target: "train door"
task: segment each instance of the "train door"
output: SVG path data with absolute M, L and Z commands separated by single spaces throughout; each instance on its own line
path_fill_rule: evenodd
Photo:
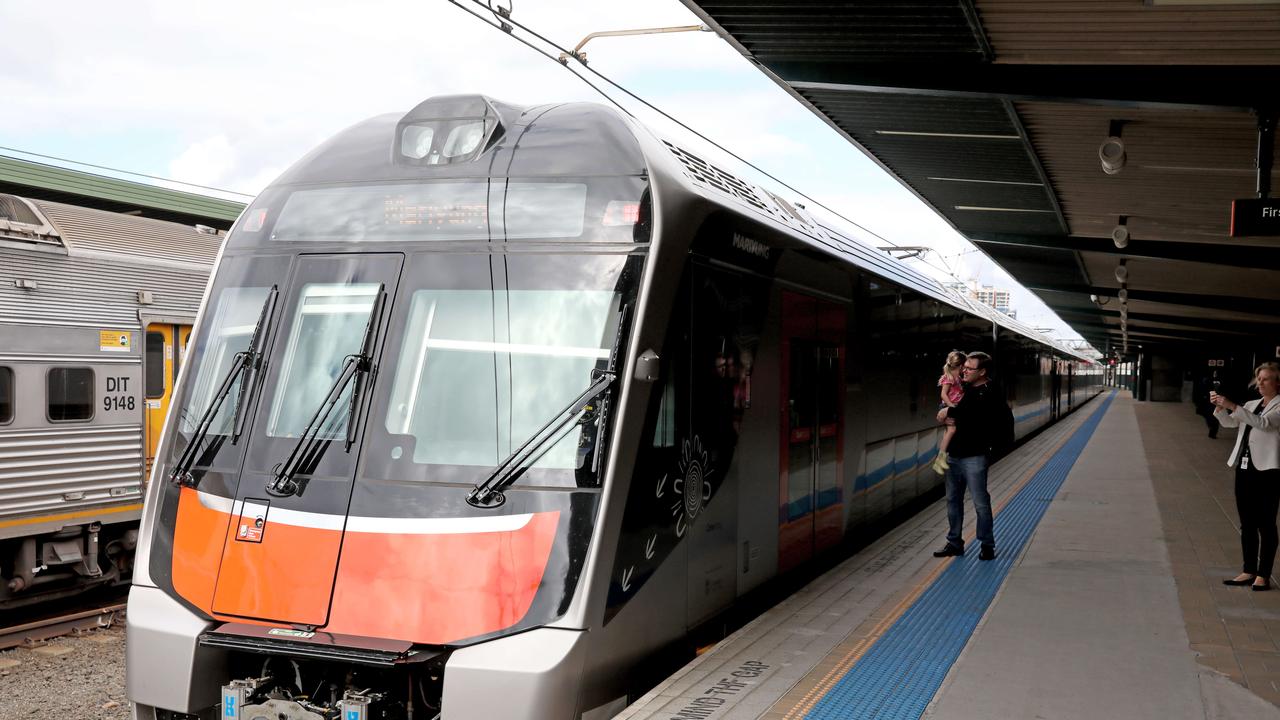
M 145 408 L 144 412 L 145 440 L 146 444 L 145 465 L 146 477 L 149 477 L 154 460 L 159 439 L 171 401 L 179 368 L 182 351 L 185 346 L 185 338 L 189 338 L 191 326 L 166 323 L 151 323 L 146 326 L 145 336 L 144 383 Z
M 671 489 L 679 494 L 688 528 L 688 620 L 694 625 L 728 605 L 736 598 L 739 560 L 739 493 L 762 462 L 759 444 L 738 443 L 745 429 L 752 432 L 752 378 L 770 294 L 767 282 L 757 277 L 695 264 L 692 273 L 688 378 L 688 403 L 691 434 L 679 447 L 677 480 Z
M 1059 362 L 1055 359 L 1051 359 L 1049 362 L 1050 386 L 1049 391 L 1050 420 L 1056 420 L 1061 416 L 1060 401 L 1061 377 L 1059 371 Z
M 263 383 L 256 399 L 257 408 L 231 513 L 213 598 L 213 612 L 265 621 L 320 626 L 326 623 L 355 475 L 363 413 L 376 372 L 352 372 L 366 342 L 370 342 L 374 368 L 389 319 L 403 256 L 389 253 L 353 255 L 302 255 L 289 285 L 279 287 L 277 317 Z M 360 402 L 353 403 L 354 388 L 363 388 Z
M 780 442 L 780 485 L 779 570 L 784 571 L 798 565 L 839 541 L 843 530 L 843 513 L 844 311 L 841 306 L 803 295 L 783 292 L 782 407 Z
M 1067 412 L 1074 410 L 1074 386 L 1075 366 L 1074 362 L 1067 362 L 1066 385 L 1066 390 Z

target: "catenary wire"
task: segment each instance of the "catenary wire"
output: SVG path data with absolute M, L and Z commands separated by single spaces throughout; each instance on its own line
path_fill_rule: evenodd
M 860 224 L 799 190 L 737 154 L 642 98 L 602 73 L 583 63 L 586 70 L 628 96 L 751 168 L 844 221 L 883 242 L 896 246 L 897 244 Z M 448 0 L 454 5 L 478 18 L 492 27 L 502 30 L 512 37 L 569 70 L 634 120 L 636 116 L 606 93 L 579 73 L 570 69 L 567 63 L 561 63 L 560 59 L 535 47 L 505 28 L 503 24 L 516 27 L 550 46 L 571 57 L 571 53 L 565 48 L 522 23 L 515 20 L 508 15 L 502 15 L 492 8 L 491 3 L 471 0 L 472 3 L 486 8 L 499 19 L 499 24 L 492 23 L 462 5 L 462 0 Z

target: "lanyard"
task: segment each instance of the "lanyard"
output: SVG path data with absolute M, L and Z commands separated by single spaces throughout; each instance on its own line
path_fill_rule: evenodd
M 1241 442 L 1242 448 L 1240 463 L 1241 469 L 1249 469 L 1250 465 L 1250 455 L 1249 442 L 1250 434 L 1253 428 L 1252 425 L 1246 424 Z M 1256 414 L 1260 416 L 1265 413 L 1267 404 L 1265 400 L 1260 400 L 1257 409 Z

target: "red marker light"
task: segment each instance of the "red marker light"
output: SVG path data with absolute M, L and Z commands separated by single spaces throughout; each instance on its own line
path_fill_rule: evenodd
M 262 208 L 254 210 L 248 214 L 245 220 L 244 229 L 247 232 L 259 232 L 263 227 L 268 213 L 268 209 Z
M 639 221 L 640 211 L 639 203 L 624 201 L 610 201 L 606 208 L 603 219 L 603 226 L 625 226 L 634 225 Z

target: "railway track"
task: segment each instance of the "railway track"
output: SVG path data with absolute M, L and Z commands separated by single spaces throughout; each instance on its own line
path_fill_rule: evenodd
M 125 602 L 103 605 L 93 609 L 77 611 L 54 615 L 11 626 L 0 626 L 0 651 L 18 647 L 31 647 L 49 639 L 71 634 L 80 634 L 96 629 L 111 627 L 115 623 L 123 621 L 126 607 Z

